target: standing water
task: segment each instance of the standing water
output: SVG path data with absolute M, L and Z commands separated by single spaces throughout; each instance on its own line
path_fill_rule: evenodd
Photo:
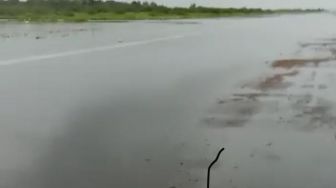
M 143 21 L 114 23 L 46 24 L 0 23 L 0 187 L 13 188 L 129 188 L 134 187 L 159 188 L 206 188 L 207 168 L 220 148 L 226 148 L 218 162 L 212 168 L 211 187 L 254 188 L 299 188 L 334 187 L 336 183 L 336 141 L 335 90 L 336 34 L 335 15 L 318 14 L 169 21 Z

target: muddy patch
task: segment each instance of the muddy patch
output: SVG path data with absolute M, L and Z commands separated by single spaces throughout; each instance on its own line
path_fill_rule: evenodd
M 298 74 L 298 71 L 291 71 L 293 72 L 282 73 L 278 73 L 270 77 L 268 77 L 257 85 L 257 89 L 265 90 L 272 89 L 283 89 L 287 88 L 292 85 L 291 84 L 290 82 L 285 82 L 285 77 L 294 76 Z
M 289 78 L 290 77 L 294 77 L 298 75 L 300 71 L 296 70 L 291 71 L 283 72 L 278 71 L 274 72 L 271 74 L 267 76 L 262 76 L 264 77 L 251 81 L 248 82 L 250 83 L 244 83 L 242 87 L 241 88 L 243 89 L 248 88 L 256 90 L 260 90 L 265 93 L 261 95 L 267 95 L 267 91 L 270 90 L 280 90 L 285 89 L 290 87 L 294 84 L 293 83 Z M 251 98 L 255 98 L 255 96 L 251 95 Z
M 227 98 L 218 99 L 208 112 L 208 116 L 202 120 L 209 126 L 214 127 L 243 127 L 249 122 L 254 119 L 255 115 L 261 112 L 266 113 L 271 112 L 269 116 L 263 116 L 263 118 L 274 118 L 274 121 L 280 125 L 284 124 L 296 128 L 307 130 L 313 130 L 319 127 L 328 127 L 332 128 L 336 127 L 336 113 L 331 107 L 330 101 L 317 100 L 314 94 L 317 90 L 322 91 L 328 89 L 328 85 L 324 83 L 316 83 L 317 71 L 321 63 L 326 63 L 336 60 L 336 40 L 331 41 L 322 41 L 300 44 L 300 54 L 296 54 L 296 56 L 306 57 L 308 53 L 311 58 L 290 58 L 275 60 L 270 65 L 266 63 L 269 67 L 270 75 L 243 83 L 241 87 L 242 91 L 234 93 Z M 279 160 L 271 155 L 269 160 Z M 314 67 L 311 69 L 303 69 L 303 67 Z M 281 112 L 281 115 L 277 115 L 273 112 Z M 254 91 L 246 93 L 245 89 Z
M 314 65 L 315 67 L 319 66 L 319 64 L 327 62 L 334 60 L 336 59 L 334 58 L 329 57 L 327 58 L 319 58 L 301 59 L 285 59 L 277 60 L 272 63 L 272 67 L 274 68 L 278 68 L 291 69 L 295 67 L 301 67 L 310 65 Z
M 300 43 L 298 52 L 303 53 L 303 52 L 307 52 L 310 54 L 311 58 L 295 58 L 281 59 L 273 61 L 272 66 L 274 68 L 279 68 L 290 69 L 296 67 L 310 66 L 314 66 L 316 67 L 320 65 L 322 63 L 330 62 L 331 61 L 336 60 L 336 41 L 333 37 L 329 39 L 325 39 L 313 42 Z M 320 53 L 324 54 L 322 58 Z

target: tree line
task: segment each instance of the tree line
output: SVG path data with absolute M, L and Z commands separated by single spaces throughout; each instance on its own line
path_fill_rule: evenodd
M 154 2 L 150 2 L 146 1 L 142 2 L 138 1 L 134 1 L 130 3 L 114 1 L 110 0 L 105 1 L 97 0 L 29 0 L 25 1 L 13 0 L 0 0 L 0 14 L 10 11 L 11 8 L 17 11 L 30 11 L 27 9 L 35 10 L 39 10 L 37 13 L 40 11 L 39 9 L 46 9 L 49 11 L 75 11 L 73 12 L 82 11 L 109 12 L 123 13 L 126 12 L 157 12 L 169 14 L 169 13 L 176 14 L 182 14 L 190 12 L 218 13 L 228 13 L 237 11 L 244 12 L 252 12 L 264 11 L 261 9 L 249 9 L 243 8 L 239 9 L 229 8 L 210 8 L 198 6 L 194 4 L 187 8 L 175 7 L 170 8 L 162 5 L 159 5 Z
M 80 20 L 97 19 L 139 19 L 162 18 L 182 18 L 211 17 L 222 16 L 239 15 L 258 14 L 273 13 L 278 11 L 258 9 L 260 8 L 215 8 L 199 6 L 193 4 L 188 7 L 169 7 L 146 1 L 142 2 L 138 1 L 134 1 L 130 3 L 111 0 L 101 1 L 103 0 L 28 0 L 24 1 L 16 0 L 0 0 L 0 18 L 26 19 L 39 20 L 47 19 L 48 20 L 55 20 L 59 19 L 70 20 L 76 19 Z M 308 10 L 284 10 L 284 12 L 305 12 Z

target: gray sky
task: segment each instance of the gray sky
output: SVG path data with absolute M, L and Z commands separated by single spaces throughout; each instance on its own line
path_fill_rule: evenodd
M 199 5 L 216 6 L 226 7 L 230 6 L 235 7 L 250 7 L 273 8 L 319 8 L 332 9 L 336 9 L 336 0 L 151 0 L 160 4 L 162 4 L 172 6 L 187 6 L 191 4 L 191 3 L 195 3 Z M 130 2 L 133 0 L 119 0 L 122 1 L 126 1 Z

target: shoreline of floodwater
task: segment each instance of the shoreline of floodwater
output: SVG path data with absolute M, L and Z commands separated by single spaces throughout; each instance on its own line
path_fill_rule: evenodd
M 150 20 L 154 21 L 167 20 L 180 20 L 203 19 L 223 18 L 246 17 L 253 17 L 279 15 L 307 14 L 318 13 L 322 13 L 326 11 L 303 11 L 301 12 L 280 12 L 258 13 L 254 13 L 246 14 L 242 13 L 238 14 L 222 15 L 210 15 L 212 14 L 206 15 L 188 15 L 184 16 L 172 15 L 154 17 L 152 16 L 145 17 L 145 16 L 131 18 L 129 17 L 89 17 L 77 19 L 78 18 L 49 18 L 48 16 L 43 18 L 33 19 L 29 17 L 11 18 L 0 18 L 0 23 L 5 22 L 13 22 L 36 23 L 49 23 L 58 22 L 60 23 L 65 22 L 69 23 L 84 22 L 115 22 L 119 23 L 131 21 L 143 21 Z
M 138 2 L 135 1 L 131 3 L 112 1 L 93 1 L 92 4 L 88 4 L 83 1 L 64 1 L 60 2 L 48 1 L 20 1 L 15 3 L 7 1 L 0 2 L 0 20 L 5 21 L 43 22 L 78 22 L 99 21 L 103 22 L 110 21 L 147 20 L 161 20 L 184 19 L 222 18 L 225 17 L 242 17 L 279 14 L 300 14 L 324 12 L 324 9 L 272 9 L 250 8 L 219 8 L 198 6 L 194 4 L 187 8 L 185 7 L 167 7 L 162 5 L 158 5 L 154 3 Z

